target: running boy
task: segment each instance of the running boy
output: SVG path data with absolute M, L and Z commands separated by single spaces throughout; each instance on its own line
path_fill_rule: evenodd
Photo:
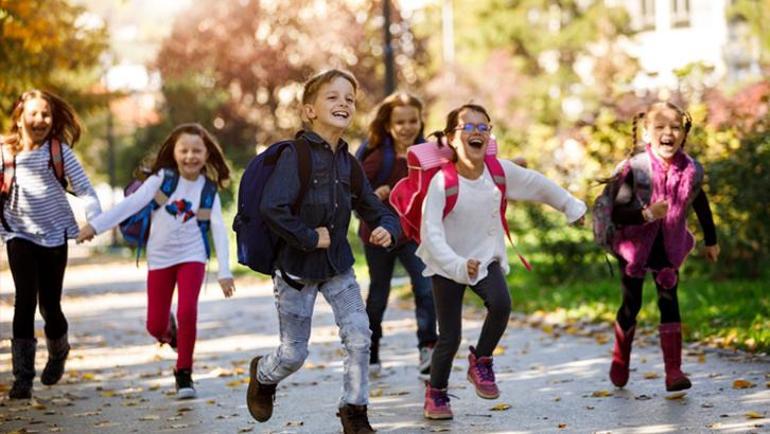
M 280 346 L 270 354 L 256 357 L 251 361 L 247 405 L 252 416 L 262 423 L 272 416 L 276 385 L 282 380 L 301 368 L 307 356 L 315 296 L 320 292 L 332 307 L 345 350 L 343 393 L 338 405 L 344 433 L 374 433 L 367 416 L 368 390 L 368 369 L 371 334 L 363 300 L 352 267 L 354 259 L 346 236 L 353 208 L 372 228 L 370 243 L 385 247 L 391 246 L 401 232 L 396 216 L 374 195 L 367 181 L 358 182 L 360 190 L 357 195 L 354 179 L 363 176 L 357 162 L 348 151 L 348 145 L 341 137 L 355 113 L 357 81 L 350 73 L 334 69 L 316 75 L 304 84 L 302 113 L 308 129 L 298 134 L 298 140 L 305 141 L 310 150 L 311 171 L 310 183 L 296 214 L 292 212 L 292 206 L 300 191 L 297 153 L 292 146 L 283 151 L 265 188 L 260 210 L 267 224 L 284 242 L 278 254 L 273 284 L 280 325 Z

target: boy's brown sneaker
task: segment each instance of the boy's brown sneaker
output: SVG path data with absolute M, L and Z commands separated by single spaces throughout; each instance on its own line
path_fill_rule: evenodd
M 348 404 L 343 407 L 339 408 L 337 415 L 341 420 L 344 434 L 368 434 L 376 432 L 369 423 L 367 413 L 367 405 L 358 405 Z
M 251 360 L 250 369 L 250 378 L 246 396 L 248 410 L 253 418 L 260 422 L 265 422 L 271 418 L 273 410 L 273 403 L 275 398 L 276 384 L 268 385 L 260 383 L 257 378 L 257 372 L 258 364 L 262 356 L 258 356 Z

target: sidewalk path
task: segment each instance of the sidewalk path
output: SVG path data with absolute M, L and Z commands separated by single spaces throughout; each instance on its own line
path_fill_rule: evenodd
M 343 352 L 328 304 L 318 297 L 309 358 L 304 368 L 279 386 L 273 419 L 262 425 L 252 420 L 245 406 L 248 363 L 252 356 L 265 353 L 278 344 L 276 315 L 270 286 L 257 280 L 239 279 L 237 295 L 225 301 L 212 275 L 200 301 L 194 375 L 200 397 L 187 401 L 174 400 L 172 369 L 176 355 L 167 347 L 159 347 L 144 330 L 145 313 L 144 271 L 129 261 L 69 267 L 63 305 L 69 321 L 73 348 L 62 385 L 44 387 L 36 377 L 32 402 L 9 401 L 5 398 L 11 382 L 10 344 L 13 286 L 8 270 L 0 272 L 0 432 L 134 433 L 178 432 L 189 433 L 334 433 L 341 432 L 335 409 L 341 386 Z M 448 432 L 460 433 L 573 432 L 653 433 L 680 432 L 770 432 L 770 364 L 767 359 L 691 346 L 687 349 L 684 366 L 695 386 L 683 398 L 664 392 L 662 359 L 655 336 L 648 333 L 635 342 L 631 381 L 624 390 L 613 389 L 607 377 L 612 341 L 608 326 L 550 324 L 546 319 L 513 319 L 494 359 L 502 396 L 494 401 L 478 399 L 465 379 L 467 348 L 478 336 L 482 316 L 467 308 L 463 342 L 450 382 L 455 421 L 430 422 L 422 418 L 423 389 L 415 367 L 418 357 L 411 301 L 393 301 L 386 315 L 382 353 L 384 375 L 371 383 L 370 420 L 379 432 L 409 433 Z M 44 339 L 38 342 L 37 373 L 41 373 L 46 357 Z M 43 322 L 38 318 L 38 333 Z

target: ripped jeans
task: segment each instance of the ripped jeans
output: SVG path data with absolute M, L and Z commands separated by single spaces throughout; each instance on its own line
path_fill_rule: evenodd
M 368 369 L 371 335 L 369 324 L 359 285 L 356 281 L 354 271 L 350 269 L 325 281 L 301 281 L 304 285 L 301 292 L 290 286 L 277 273 L 274 279 L 274 295 L 279 317 L 280 336 L 281 346 L 260 360 L 258 371 L 258 381 L 263 384 L 276 384 L 301 368 L 308 355 L 308 344 L 311 331 L 311 323 L 316 296 L 320 292 L 331 306 L 334 314 L 335 321 L 340 331 L 340 336 L 345 349 L 343 394 L 338 405 L 341 407 L 347 404 L 365 405 L 369 402 Z

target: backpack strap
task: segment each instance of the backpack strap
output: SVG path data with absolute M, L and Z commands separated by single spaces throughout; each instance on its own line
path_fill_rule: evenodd
M 210 244 L 208 235 L 210 227 L 211 210 L 217 193 L 217 185 L 213 181 L 206 177 L 205 179 L 205 183 L 201 191 L 200 203 L 196 214 L 197 216 L 197 221 L 202 235 L 207 258 L 210 258 Z
M 445 218 L 453 209 L 457 201 L 459 190 L 459 180 L 457 171 L 455 166 L 452 162 L 447 162 L 441 166 L 441 171 L 444 177 L 444 184 L 446 197 L 442 217 Z
M 15 180 L 15 155 L 5 151 L 1 143 L 0 146 L 0 156 L 2 159 L 2 168 L 3 174 L 0 186 L 0 195 L 6 197 L 9 195 Z
M 395 149 L 392 143 L 392 140 L 389 139 L 381 146 L 383 154 L 383 159 L 374 182 L 376 186 L 384 185 L 392 173 L 396 157 L 395 153 Z
M 506 190 L 507 188 L 504 170 L 498 159 L 493 155 L 488 154 L 485 158 L 485 163 L 496 186 L 501 194 L 501 198 L 499 207 L 501 222 L 510 244 L 524 266 L 528 271 L 532 271 L 532 266 L 520 252 L 514 243 L 510 234 L 509 226 L 506 217 L 507 201 Z M 453 163 L 446 163 L 440 168 L 444 176 L 446 199 L 443 214 L 444 219 L 451 212 L 457 202 L 459 190 L 459 180 L 456 168 Z
M 139 260 L 141 256 L 142 249 L 146 244 L 145 234 L 147 234 L 151 224 L 152 212 L 156 210 L 165 204 L 176 189 L 179 179 L 179 175 L 177 171 L 172 169 L 163 169 L 163 179 L 161 185 L 152 201 L 133 217 L 141 221 L 141 229 L 139 233 L 140 238 L 137 243 L 136 263 L 138 267 Z
M 179 175 L 177 171 L 172 169 L 163 169 L 164 174 L 163 180 L 151 203 L 154 211 L 155 210 L 166 204 L 166 203 L 177 187 L 179 179 Z
M 3 173 L 0 182 L 0 222 L 7 233 L 12 231 L 5 218 L 4 213 L 4 206 L 7 199 L 9 198 L 12 187 L 15 182 L 15 155 L 5 151 L 4 146 L 0 141 L 0 158 L 2 161 L 2 169 Z
M 50 140 L 49 151 L 50 157 L 49 164 L 52 169 L 57 180 L 66 191 L 68 184 L 65 177 L 63 156 L 62 153 L 62 144 L 60 140 L 56 138 Z

